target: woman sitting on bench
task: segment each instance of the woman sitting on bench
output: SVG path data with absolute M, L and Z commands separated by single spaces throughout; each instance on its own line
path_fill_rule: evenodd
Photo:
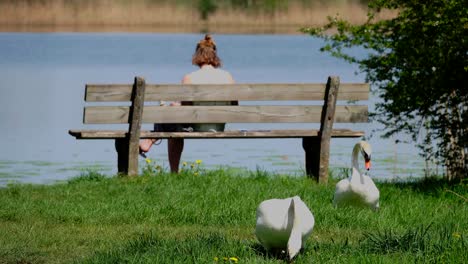
M 182 84 L 233 84 L 234 80 L 229 72 L 219 69 L 221 65 L 221 61 L 217 54 L 216 44 L 208 33 L 203 40 L 198 42 L 195 52 L 192 58 L 192 64 L 197 65 L 199 69 L 184 76 L 182 80 Z M 168 141 L 168 156 L 170 167 L 172 173 L 178 173 L 180 160 L 184 145 L 184 138 L 170 138 Z M 180 132 L 184 131 L 184 124 L 155 124 L 155 131 L 162 132 L 162 131 L 171 132 Z M 192 125 L 195 131 L 203 131 L 224 130 L 224 124 L 194 124 Z M 170 103 L 171 106 L 182 105 L 191 105 L 196 104 L 200 105 L 208 103 L 219 105 L 226 104 L 238 105 L 237 101 L 231 102 L 174 102 Z M 151 147 L 158 139 L 145 139 L 140 141 L 140 153 L 144 154 L 149 151 Z

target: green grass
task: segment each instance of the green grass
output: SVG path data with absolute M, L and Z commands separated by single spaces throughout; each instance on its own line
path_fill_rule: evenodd
M 197 177 L 190 170 L 180 175 L 162 173 L 131 178 L 108 177 L 92 172 L 88 173 L 64 183 L 52 185 L 11 185 L 0 190 L 0 263 L 217 263 L 229 263 L 222 258 L 237 257 L 240 263 L 286 263 L 282 256 L 272 255 L 264 251 L 255 238 L 254 234 L 256 206 L 263 200 L 274 197 L 280 198 L 298 195 L 309 205 L 316 219 L 315 228 L 303 252 L 295 259 L 296 263 L 466 263 L 468 259 L 467 243 L 468 217 L 467 205 L 468 189 L 466 183 L 451 185 L 437 179 L 399 183 L 377 183 L 381 193 L 381 208 L 378 212 L 354 208 L 334 208 L 331 203 L 334 189 L 334 180 L 326 186 L 316 184 L 308 178 L 273 175 L 260 169 L 234 177 L 229 169 L 222 169 L 205 171 L 201 169 Z

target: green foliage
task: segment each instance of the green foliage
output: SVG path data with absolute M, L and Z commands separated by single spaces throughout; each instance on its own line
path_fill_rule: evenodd
M 160 165 L 156 162 L 148 158 L 145 158 L 145 164 L 143 168 L 141 174 L 144 176 L 151 176 L 160 175 L 166 172 L 166 169 L 161 165 Z
M 217 6 L 214 0 L 198 0 L 198 10 L 200 13 L 200 15 L 203 20 L 207 20 L 209 15 L 215 12 L 217 8 Z
M 198 4 L 197 8 L 203 20 L 207 20 L 210 15 L 216 12 L 219 8 L 230 9 L 230 8 L 244 10 L 253 13 L 263 12 L 264 13 L 273 13 L 279 10 L 287 10 L 290 0 L 252 0 L 226 0 L 222 1 L 208 0 L 198 0 Z
M 468 0 L 437 0 L 428 2 L 415 0 L 376 0 L 369 3 L 368 21 L 361 25 L 354 25 L 337 17 L 329 18 L 329 23 L 321 28 L 303 28 L 302 31 L 324 39 L 327 43 L 321 50 L 353 63 L 358 63 L 362 71 L 366 73 L 367 81 L 373 82 L 373 90 L 380 98 L 373 117 L 385 126 L 386 137 L 401 131 L 410 134 L 420 147 L 422 155 L 428 160 L 442 160 L 447 169 L 448 180 L 466 178 L 468 169 L 468 77 Z M 393 19 L 375 19 L 376 15 L 383 9 L 393 9 L 399 12 Z M 349 48 L 358 46 L 370 50 L 366 58 L 359 58 L 351 54 Z M 335 29 L 334 33 L 330 33 L 329 29 Z

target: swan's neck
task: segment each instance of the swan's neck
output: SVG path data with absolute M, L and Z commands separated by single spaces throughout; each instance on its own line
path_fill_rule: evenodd
M 352 157 L 352 173 L 351 178 L 359 177 L 360 181 L 363 182 L 364 180 L 359 170 L 358 157 L 359 154 L 361 150 L 361 148 L 359 144 L 356 144 L 353 150 Z

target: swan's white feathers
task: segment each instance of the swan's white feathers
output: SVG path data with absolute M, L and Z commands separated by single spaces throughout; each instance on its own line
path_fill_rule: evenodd
M 364 141 L 361 141 L 354 146 L 352 161 L 353 168 L 351 177 L 339 181 L 336 185 L 333 203 L 337 206 L 348 205 L 370 207 L 376 211 L 379 207 L 379 198 L 380 194 L 378 189 L 370 177 L 360 173 L 357 163 L 358 155 L 360 153 L 370 159 L 372 150 L 370 144 Z
M 314 218 L 310 210 L 304 202 L 297 196 L 284 199 L 272 199 L 264 201 L 257 207 L 257 219 L 255 233 L 260 243 L 268 250 L 276 249 L 281 250 L 287 250 L 291 259 L 295 256 L 304 245 L 306 240 L 312 232 L 314 225 Z

